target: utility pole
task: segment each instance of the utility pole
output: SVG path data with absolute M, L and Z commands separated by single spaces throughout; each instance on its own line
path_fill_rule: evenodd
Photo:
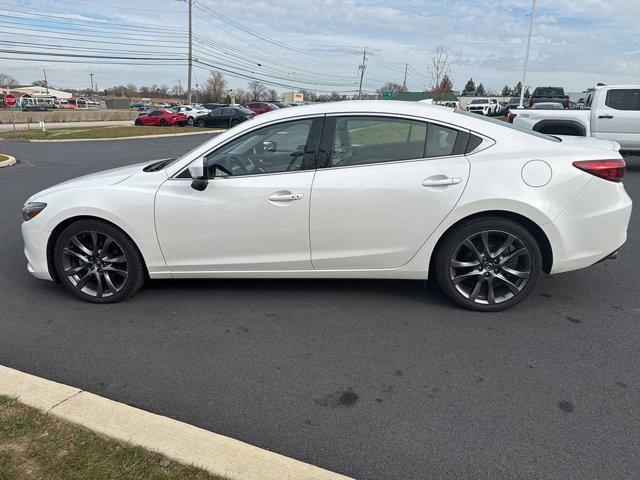
M 531 40 L 535 14 L 536 4 L 536 0 L 532 0 L 532 5 L 530 14 L 530 23 L 527 44 L 525 58 L 522 82 L 520 96 L 519 108 L 524 108 L 523 101 L 524 103 L 524 96 L 526 81 L 527 70 L 529 57 Z
M 405 92 L 406 90 L 406 83 L 407 77 L 408 63 L 405 64 L 404 78 L 402 87 L 402 91 Z
M 89 76 L 90 76 L 91 84 L 91 91 L 93 95 L 94 89 L 93 78 L 94 74 L 95 73 L 90 73 Z
M 188 76 L 187 99 L 187 103 L 190 104 L 192 95 L 192 50 L 192 12 L 193 0 L 188 0 L 188 36 L 189 34 L 188 43 Z
M 43 69 L 44 74 L 44 78 L 46 90 L 47 95 L 49 95 L 48 81 L 47 80 L 46 73 L 46 69 Z
M 365 69 L 366 59 L 366 50 L 367 49 L 363 50 L 363 58 L 362 63 L 359 67 L 359 73 L 360 75 L 358 93 L 357 98 L 361 100 L 362 90 L 362 86 Z

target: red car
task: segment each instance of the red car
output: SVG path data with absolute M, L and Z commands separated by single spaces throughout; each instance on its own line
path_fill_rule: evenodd
M 176 125 L 183 126 L 188 124 L 188 117 L 182 113 L 174 113 L 164 110 L 154 110 L 147 114 L 139 115 L 134 122 L 136 126 L 171 126 Z
M 261 114 L 272 110 L 276 110 L 279 108 L 275 104 L 268 102 L 251 102 L 243 105 L 244 108 L 251 110 L 257 114 Z

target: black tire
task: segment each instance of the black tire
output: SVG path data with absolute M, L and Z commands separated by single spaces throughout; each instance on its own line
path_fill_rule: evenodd
M 233 127 L 237 126 L 240 122 L 239 120 L 235 119 L 231 121 L 230 126 Z
M 195 126 L 201 128 L 207 127 L 206 126 L 206 124 L 204 120 L 200 119 L 196 121 Z
M 479 311 L 497 311 L 510 308 L 525 298 L 533 288 L 539 277 L 542 269 L 542 256 L 540 248 L 532 234 L 520 224 L 510 219 L 497 216 L 487 216 L 470 219 L 463 222 L 448 233 L 441 243 L 436 253 L 435 264 L 435 271 L 438 284 L 445 294 L 455 302 L 468 309 Z M 507 244 L 506 250 L 500 251 Z M 488 248 L 484 247 L 486 241 Z
M 142 122 L 138 119 L 136 119 L 134 123 L 136 127 L 137 126 L 142 126 Z
M 164 127 L 168 126 L 168 121 L 165 119 L 161 119 L 160 125 Z
M 132 295 L 142 287 L 146 278 L 146 272 L 141 254 L 135 244 L 126 234 L 116 227 L 104 221 L 89 219 L 76 221 L 65 228 L 60 234 L 56 240 L 53 253 L 53 259 L 56 272 L 63 285 L 76 296 L 86 301 L 97 303 L 114 303 L 122 300 Z M 82 249 L 78 249 L 72 241 L 83 237 L 88 239 L 97 238 L 92 252 L 95 260 L 91 256 L 91 261 L 76 260 L 76 256 L 89 258 Z M 71 275 L 65 274 L 65 268 L 73 269 L 78 271 L 78 275 Z M 74 244 L 72 248 L 77 252 L 72 255 L 68 253 L 70 244 Z M 85 273 L 89 278 L 82 287 L 78 288 L 84 279 Z M 71 258 L 78 262 L 73 265 L 64 265 L 69 262 Z M 117 287 L 112 290 L 106 281 L 107 276 L 112 286 Z M 108 259 L 109 255 L 118 255 L 116 259 Z M 105 248 L 106 239 L 110 240 L 109 247 Z M 108 260 L 99 266 L 101 259 Z M 101 237 L 105 239 L 99 247 Z M 126 276 L 121 274 L 115 272 L 126 272 Z M 91 236 L 93 232 L 97 233 L 95 237 Z
M 188 124 L 192 126 L 194 125 L 194 117 L 188 117 Z

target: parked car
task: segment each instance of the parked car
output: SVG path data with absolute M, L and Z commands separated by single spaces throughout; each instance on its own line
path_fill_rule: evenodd
M 528 104 L 529 108 L 533 107 L 537 103 L 547 102 L 560 103 L 563 107 L 568 109 L 570 105 L 570 97 L 564 93 L 564 89 L 561 87 L 536 87 L 529 99 Z
M 212 111 L 218 108 L 227 106 L 230 104 L 214 103 L 204 103 L 206 104 L 202 104 L 202 107 L 208 110 Z
M 498 110 L 498 102 L 496 98 L 474 98 L 467 107 L 466 110 L 472 113 L 477 113 L 481 114 L 485 116 L 492 116 L 497 114 Z
M 560 103 L 554 102 L 538 102 L 540 103 L 535 103 L 531 108 L 531 109 L 536 110 L 563 110 L 564 106 Z
M 415 102 L 355 101 L 328 103 L 275 111 L 241 124 L 177 158 L 131 165 L 65 182 L 31 196 L 24 205 L 22 230 L 29 271 L 38 278 L 58 281 L 78 297 L 96 303 L 117 302 L 135 293 L 147 278 L 395 278 L 425 280 L 433 273 L 445 294 L 465 308 L 484 311 L 504 310 L 530 294 L 542 272 L 557 273 L 580 269 L 610 256 L 625 243 L 632 204 L 621 182 L 625 172 L 624 161 L 612 142 L 576 137 L 570 142 L 469 113 Z
M 585 109 L 580 110 L 544 111 L 511 111 L 509 116 L 513 115 L 512 122 L 516 126 L 547 134 L 584 136 L 617 142 L 622 150 L 640 152 L 640 85 L 611 85 L 609 86 L 598 86 L 589 90 L 585 98 Z
M 173 113 L 183 113 L 187 117 L 189 125 L 194 125 L 197 118 L 198 118 L 209 113 L 208 109 L 201 108 L 199 109 L 194 106 L 190 105 L 184 105 L 172 107 L 169 111 Z
M 279 108 L 289 108 L 291 105 L 288 104 L 280 101 L 272 101 L 268 102 L 271 103 L 275 105 Z
M 49 111 L 50 109 L 47 105 L 40 104 L 36 105 L 24 105 L 21 110 L 27 112 L 32 111 L 30 112 L 36 111 L 40 112 L 45 111 Z
M 253 111 L 257 114 L 265 113 L 269 111 L 278 109 L 278 107 L 272 103 L 268 102 L 249 102 L 251 103 L 244 104 L 243 107 Z
M 139 115 L 136 119 L 134 123 L 137 126 L 171 126 L 175 125 L 182 126 L 188 124 L 188 117 L 182 113 L 175 113 L 165 110 L 157 109 L 159 110 L 154 110 L 147 114 Z
M 518 108 L 520 104 L 520 97 L 518 96 L 514 96 L 509 99 L 507 106 L 508 105 L 509 110 Z M 523 108 L 525 108 L 528 104 L 528 97 L 524 97 L 526 98 L 523 98 Z
M 253 111 L 240 107 L 222 107 L 214 110 L 205 115 L 198 117 L 196 120 L 195 126 L 200 127 L 214 127 L 231 128 L 245 121 L 255 117 L 256 115 Z

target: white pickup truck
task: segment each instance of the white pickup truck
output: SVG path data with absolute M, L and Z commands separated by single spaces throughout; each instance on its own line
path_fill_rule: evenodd
M 477 113 L 481 114 L 485 116 L 490 116 L 497 115 L 500 107 L 497 98 L 482 98 L 477 98 L 473 99 L 467 107 L 466 110 L 473 113 Z
M 622 151 L 640 152 L 640 85 L 613 85 L 609 86 L 598 86 L 589 90 L 585 98 L 584 110 L 547 110 L 513 109 L 509 111 L 508 121 L 519 127 L 547 134 L 594 137 L 598 139 L 614 141 L 619 144 Z

